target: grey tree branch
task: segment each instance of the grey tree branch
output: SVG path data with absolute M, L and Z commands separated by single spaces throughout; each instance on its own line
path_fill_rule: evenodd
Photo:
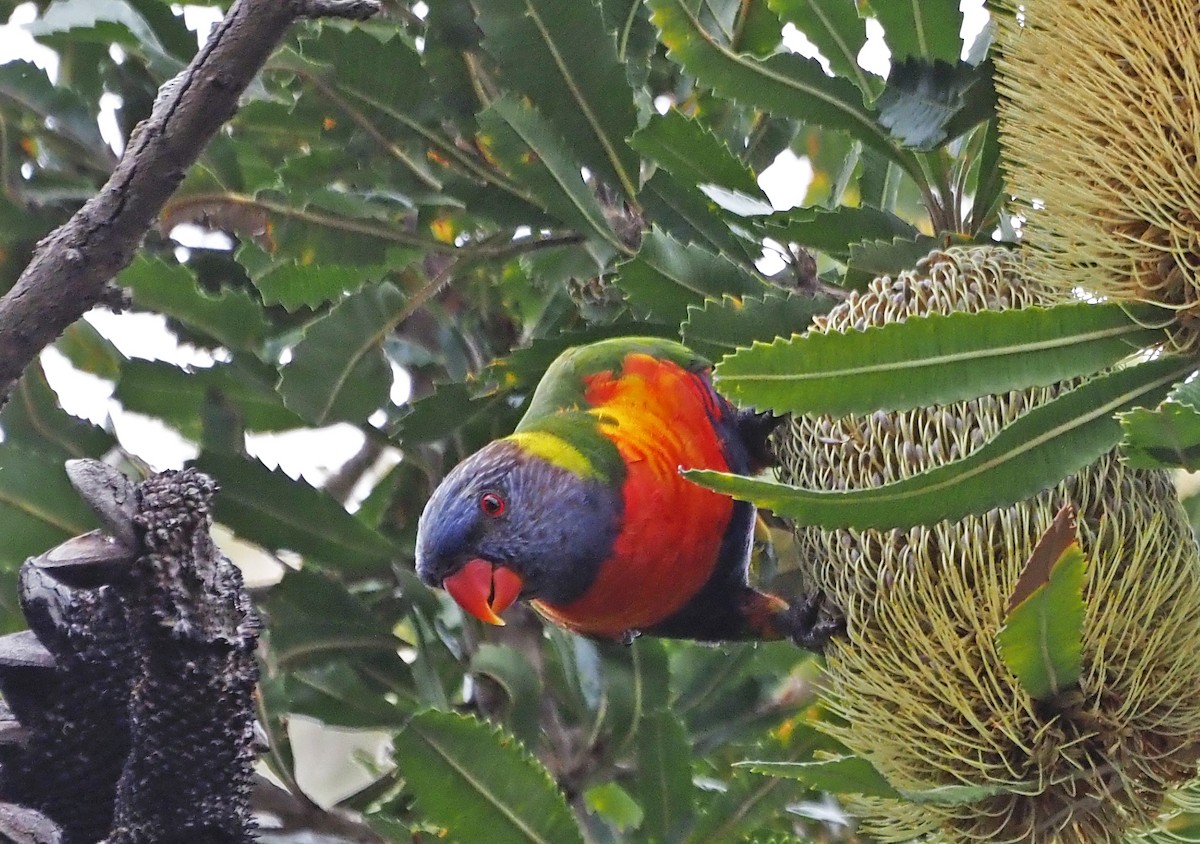
M 379 0 L 237 0 L 183 73 L 162 87 L 150 116 L 135 129 L 116 168 L 103 188 L 66 222 L 40 242 L 32 259 L 12 289 L 0 301 L 0 406 L 5 402 L 25 367 L 50 342 L 100 300 L 106 283 L 131 262 L 148 228 L 213 135 L 237 110 L 238 100 L 295 20 L 327 16 L 364 20 L 379 10 Z

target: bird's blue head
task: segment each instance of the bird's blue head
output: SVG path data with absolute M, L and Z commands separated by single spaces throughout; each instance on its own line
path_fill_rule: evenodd
M 609 555 L 620 527 L 622 509 L 620 487 L 588 474 L 547 447 L 546 435 L 515 435 L 489 444 L 453 469 L 435 490 L 419 519 L 416 547 L 417 574 L 427 585 L 444 587 L 466 611 L 489 623 L 503 623 L 497 614 L 519 597 L 564 604 L 584 593 Z

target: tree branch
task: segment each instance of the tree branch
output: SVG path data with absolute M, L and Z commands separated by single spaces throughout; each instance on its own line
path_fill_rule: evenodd
M 131 262 L 149 226 L 214 134 L 237 110 L 239 98 L 292 24 L 298 19 L 331 16 L 363 20 L 378 11 L 379 0 L 237 0 L 183 73 L 162 86 L 150 116 L 133 131 L 124 154 L 104 187 L 65 223 L 40 242 L 31 261 L 14 286 L 0 301 L 0 406 L 27 365 L 47 345 L 98 301 L 106 283 Z

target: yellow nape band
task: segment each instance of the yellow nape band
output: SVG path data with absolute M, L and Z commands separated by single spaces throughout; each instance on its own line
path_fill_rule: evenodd
M 596 469 L 584 454 L 565 439 L 555 434 L 543 431 L 525 431 L 511 434 L 507 439 L 517 444 L 521 449 L 577 476 L 588 478 L 596 476 Z

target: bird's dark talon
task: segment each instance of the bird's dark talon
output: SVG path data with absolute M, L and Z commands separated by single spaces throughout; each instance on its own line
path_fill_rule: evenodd
M 141 546 L 133 519 L 137 511 L 136 486 L 124 474 L 100 461 L 92 459 L 66 460 L 65 468 L 69 480 L 75 489 L 117 541 L 129 549 L 135 551 Z
M 642 631 L 634 629 L 628 629 L 623 632 L 619 638 L 620 644 L 627 646 L 631 646 L 636 639 L 642 635 Z
M 786 614 L 786 618 L 790 637 L 795 644 L 802 648 L 821 654 L 830 640 L 835 636 L 844 634 L 846 629 L 846 620 L 839 610 L 826 600 L 825 592 L 813 591 L 791 605 Z

